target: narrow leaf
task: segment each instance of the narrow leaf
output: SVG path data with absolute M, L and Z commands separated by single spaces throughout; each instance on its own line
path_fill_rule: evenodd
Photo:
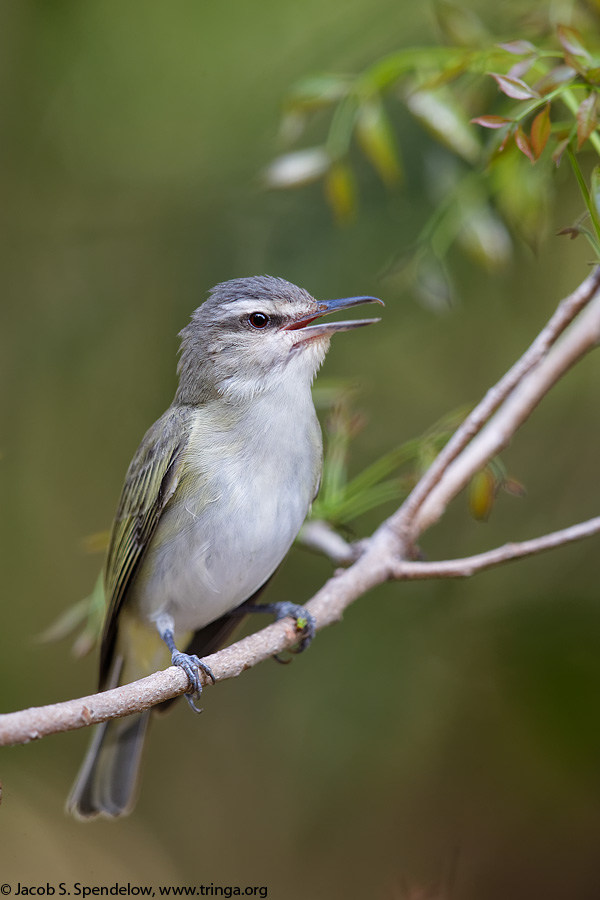
M 513 119 L 497 115 L 493 115 L 485 115 L 471 119 L 469 124 L 476 124 L 489 129 L 497 129 L 501 128 L 505 125 L 512 123 Z
M 447 42 L 453 45 L 472 47 L 480 47 L 488 43 L 488 33 L 483 24 L 473 11 L 466 9 L 463 4 L 457 4 L 443 0 L 434 0 L 434 11 L 439 29 Z
M 350 223 L 355 218 L 357 203 L 354 173 L 349 165 L 344 162 L 336 162 L 329 170 L 325 179 L 325 192 L 327 200 L 337 222 L 342 225 Z
M 558 38 L 564 50 L 569 54 L 587 60 L 591 59 L 591 55 L 584 45 L 581 35 L 577 30 L 569 26 L 559 25 L 557 29 Z
M 518 148 L 533 164 L 535 161 L 535 157 L 530 142 L 528 138 L 519 125 L 515 133 L 515 141 Z
M 600 165 L 597 165 L 594 169 L 591 176 L 590 197 L 597 216 L 600 217 Z
M 461 226 L 457 236 L 457 240 L 462 249 L 474 260 L 489 271 L 497 271 L 507 264 L 511 257 L 512 251 L 512 245 L 509 233 L 501 219 L 489 205 L 477 196 L 460 198 L 458 205 L 458 214 L 460 218 Z
M 468 491 L 468 503 L 471 514 L 477 521 L 487 521 L 492 510 L 497 491 L 497 485 L 496 480 L 489 468 L 485 469 L 477 473 L 471 480 Z
M 551 131 L 550 108 L 550 104 L 547 104 L 545 108 L 534 118 L 531 128 L 531 145 L 535 158 L 539 159 L 548 141 Z
M 434 137 L 468 162 L 474 163 L 478 160 L 480 153 L 480 146 L 473 129 L 469 128 L 469 124 L 464 111 L 457 101 L 455 94 L 447 89 L 443 88 L 435 91 L 418 90 L 408 96 L 406 101 L 409 110 Z
M 567 226 L 560 229 L 556 232 L 557 236 L 569 236 L 571 240 L 576 239 L 580 234 L 584 233 L 581 227 L 576 225 L 574 226 Z
M 557 66 L 535 83 L 534 88 L 540 95 L 544 96 L 552 91 L 561 85 L 567 84 L 577 76 L 577 72 L 573 67 L 566 65 Z
M 516 497 L 522 498 L 527 495 L 527 491 L 524 485 L 516 479 L 512 477 L 507 477 L 503 479 L 501 486 L 504 492 Z
M 349 82 L 349 77 L 335 74 L 325 73 L 306 77 L 297 82 L 292 88 L 288 95 L 286 102 L 286 106 L 296 108 L 300 107 L 306 110 L 324 107 L 338 101 L 347 93 Z
M 570 141 L 570 136 L 560 141 L 559 142 L 556 147 L 552 154 L 552 158 L 555 163 L 558 168 L 562 160 L 563 155 L 568 146 Z
M 517 62 L 511 67 L 507 74 L 507 77 L 515 79 L 522 79 L 525 74 L 532 68 L 536 61 L 534 57 L 528 57 Z
M 536 99 L 540 99 L 540 94 L 519 78 L 514 78 L 496 73 L 489 73 L 496 81 L 499 88 L 504 94 L 513 99 L 519 100 Z
M 598 94 L 594 91 L 581 102 L 576 116 L 577 122 L 577 128 L 578 148 L 579 150 L 596 128 L 598 123 Z
M 533 44 L 526 40 L 515 40 L 513 41 L 500 43 L 497 46 L 514 55 L 527 55 L 536 53 L 536 49 Z
M 314 147 L 283 155 L 275 159 L 263 172 L 263 178 L 267 187 L 277 189 L 285 189 L 305 185 L 322 177 L 331 165 L 331 160 L 329 155 L 323 147 Z
M 399 183 L 401 179 L 401 170 L 394 135 L 386 112 L 381 99 L 377 97 L 361 104 L 358 111 L 355 129 L 356 136 L 362 151 L 373 166 L 385 184 L 391 187 Z

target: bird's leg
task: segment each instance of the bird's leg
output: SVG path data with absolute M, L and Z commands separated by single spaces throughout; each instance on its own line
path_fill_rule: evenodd
M 184 695 L 192 710 L 198 714 L 203 711 L 194 704 L 194 698 L 199 698 L 202 692 L 202 686 L 199 675 L 199 670 L 203 671 L 215 685 L 215 679 L 211 669 L 198 656 L 185 653 L 178 650 L 175 643 L 174 634 L 174 624 L 171 616 L 163 615 L 157 619 L 156 624 L 161 638 L 171 652 L 171 660 L 173 665 L 181 667 L 187 675 L 191 690 Z
M 302 638 L 294 652 L 299 653 L 307 649 L 310 645 L 316 633 L 316 619 L 310 612 L 300 605 L 287 601 L 281 601 L 273 603 L 261 604 L 244 603 L 235 610 L 234 614 L 259 613 L 270 613 L 275 615 L 275 622 L 290 616 L 295 620 L 296 629 L 302 634 Z

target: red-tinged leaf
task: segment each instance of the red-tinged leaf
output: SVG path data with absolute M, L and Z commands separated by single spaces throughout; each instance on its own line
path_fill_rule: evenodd
M 496 154 L 501 154 L 506 148 L 509 142 L 513 137 L 513 129 L 509 129 L 504 136 L 502 140 L 497 149 Z
M 496 115 L 486 115 L 477 117 L 470 120 L 470 124 L 476 124 L 489 129 L 498 129 L 513 122 L 512 119 Z
M 534 89 L 543 96 L 549 93 L 559 86 L 567 83 L 571 81 L 577 76 L 577 72 L 573 67 L 565 65 L 557 66 L 544 76 L 534 85 Z
M 545 108 L 535 117 L 532 123 L 530 135 L 531 146 L 536 159 L 539 159 L 546 145 L 551 133 L 550 104 L 547 104 Z
M 515 40 L 513 41 L 500 43 L 497 46 L 514 55 L 527 55 L 536 53 L 536 49 L 533 44 L 526 40 Z
M 518 148 L 533 164 L 536 161 L 530 142 L 528 138 L 519 125 L 515 133 L 515 141 Z
M 540 94 L 520 79 L 507 76 L 496 73 L 488 73 L 495 79 L 500 90 L 509 97 L 517 100 L 540 99 Z
M 590 186 L 590 197 L 598 216 L 600 216 L 600 165 L 597 165 L 592 172 Z
M 564 50 L 569 54 L 575 57 L 588 60 L 591 59 L 591 55 L 584 45 L 581 35 L 577 30 L 569 26 L 559 25 L 557 29 L 558 38 Z
M 501 486 L 504 492 L 516 497 L 522 498 L 527 495 L 527 491 L 524 485 L 516 479 L 512 477 L 506 477 L 502 482 Z
M 530 58 L 523 59 L 514 64 L 507 73 L 507 76 L 514 79 L 522 79 L 525 74 L 530 70 L 536 61 L 533 57 L 528 57 Z
M 598 123 L 598 94 L 593 92 L 581 102 L 577 114 L 577 128 L 578 148 L 579 150 L 596 128 Z
M 562 160 L 563 155 L 568 146 L 570 141 L 570 137 L 566 137 L 558 143 L 555 149 L 552 154 L 552 158 L 555 163 L 558 168 Z
M 556 232 L 557 236 L 569 236 L 571 240 L 576 239 L 582 232 L 579 226 L 568 226 L 560 229 Z

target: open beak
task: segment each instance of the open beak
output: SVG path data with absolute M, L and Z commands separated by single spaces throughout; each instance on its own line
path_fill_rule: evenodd
M 379 322 L 379 318 L 345 321 L 340 321 L 321 323 L 314 325 L 310 324 L 317 319 L 334 312 L 367 303 L 377 303 L 383 306 L 383 302 L 378 298 L 370 296 L 358 296 L 317 302 L 317 311 L 286 326 L 284 330 L 293 331 L 302 329 L 301 340 L 308 340 L 332 334 L 341 331 L 345 331 Z

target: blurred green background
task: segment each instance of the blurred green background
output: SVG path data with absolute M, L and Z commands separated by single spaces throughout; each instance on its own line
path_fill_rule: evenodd
M 361 212 L 353 226 L 336 230 L 317 185 L 289 193 L 262 193 L 257 174 L 278 151 L 277 130 L 283 96 L 294 80 L 315 70 L 356 71 L 391 49 L 432 40 L 432 17 L 428 5 L 378 0 L 158 2 L 5 0 L 0 11 L 1 168 L 0 479 L 2 594 L 0 709 L 7 711 L 89 693 L 95 685 L 95 660 L 73 661 L 67 644 L 38 645 L 34 638 L 69 605 L 90 591 L 101 562 L 82 549 L 85 536 L 109 527 L 128 463 L 144 431 L 169 403 L 174 392 L 177 334 L 213 283 L 262 272 L 280 275 L 323 297 L 376 292 L 387 302 L 381 326 L 336 338 L 323 375 L 357 379 L 368 423 L 354 444 L 353 471 L 480 395 L 522 352 L 554 307 L 587 274 L 588 248 L 552 234 L 578 212 L 579 202 L 563 179 L 558 180 L 559 208 L 535 254 L 521 247 L 511 268 L 492 275 L 455 260 L 460 295 L 454 308 L 435 313 L 377 274 L 423 221 L 423 159 L 432 145 L 418 125 L 399 115 L 408 178 L 404 190 L 389 195 L 363 167 Z M 591 541 L 461 582 L 386 586 L 361 600 L 289 667 L 267 664 L 204 694 L 205 715 L 195 719 L 183 704 L 152 729 L 138 809 L 127 820 L 80 825 L 63 814 L 63 803 L 90 735 L 82 731 L 1 752 L 0 881 L 7 882 L 266 885 L 273 898 L 563 898 L 599 897 L 600 784 L 598 542 Z M 559 528 L 597 513 L 599 359 L 591 356 L 556 387 L 503 457 L 510 472 L 527 486 L 527 498 L 500 497 L 488 524 L 473 522 L 462 496 L 422 546 L 430 559 L 465 554 Z M 270 591 L 271 598 L 307 599 L 331 572 L 329 563 L 295 548 Z M 497 34 L 509 38 L 524 4 L 480 2 L 476 8 Z M 385 513 L 381 509 L 356 523 L 358 534 L 368 534 Z

